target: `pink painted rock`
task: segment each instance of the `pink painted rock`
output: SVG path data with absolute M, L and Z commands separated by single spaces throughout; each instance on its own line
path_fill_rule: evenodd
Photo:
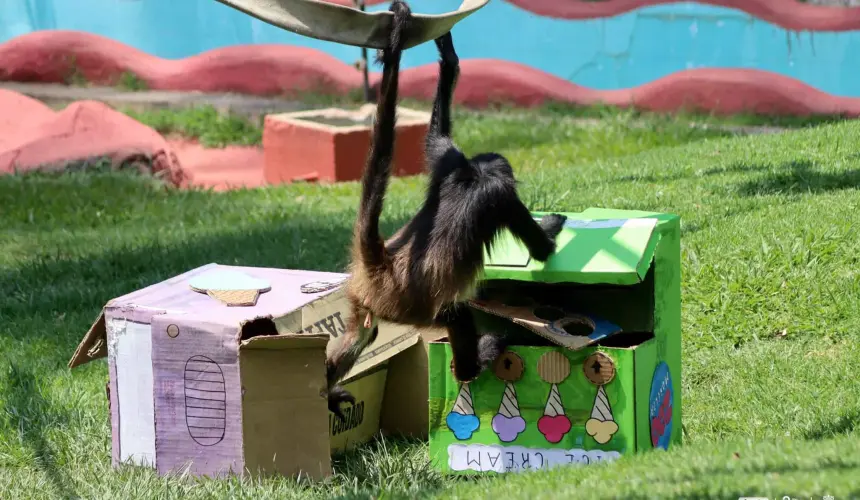
M 0 105 L 4 118 L 0 120 L 0 173 L 11 173 L 36 169 L 54 169 L 68 162 L 97 157 L 108 157 L 116 164 L 141 156 L 153 159 L 153 174 L 165 176 L 166 180 L 177 185 L 184 185 L 188 181 L 164 138 L 152 129 L 101 103 L 92 101 L 80 101 L 71 104 L 57 114 L 42 104 L 14 92 L 0 90 Z
M 191 178 L 190 184 L 197 187 L 211 188 L 217 191 L 222 191 L 239 188 L 253 188 L 265 185 L 264 174 L 264 156 L 262 148 L 247 146 L 230 146 L 223 148 L 205 148 L 195 141 L 184 139 L 169 139 L 168 143 L 180 161 L 183 171 L 188 173 Z
M 155 90 L 227 91 L 261 95 L 280 95 L 310 90 L 344 94 L 361 88 L 361 74 L 357 69 L 323 52 L 308 48 L 280 45 L 250 45 L 219 48 L 180 60 L 161 59 L 105 37 L 76 31 L 48 30 L 29 33 L 0 44 L 0 81 L 64 82 L 74 73 L 98 84 L 114 84 L 123 72 L 131 72 Z M 463 59 L 461 75 L 454 97 L 456 103 L 479 107 L 501 102 L 533 107 L 547 101 L 565 102 L 578 105 L 603 104 L 669 112 L 688 107 L 724 114 L 753 111 L 787 115 L 840 114 L 851 117 L 860 116 L 860 99 L 827 94 L 798 80 L 771 72 L 740 68 L 704 68 L 680 71 L 634 88 L 611 90 L 598 90 L 584 87 L 522 64 L 492 59 Z M 779 0 L 704 0 L 711 3 L 747 9 L 786 27 L 798 26 L 802 17 L 804 29 L 843 30 L 860 26 L 860 8 L 838 9 L 800 4 L 787 11 L 772 8 Z M 586 18 L 623 12 L 640 5 L 664 3 L 671 0 L 612 0 L 604 2 L 560 2 L 556 0 L 510 0 L 526 9 L 544 15 L 563 18 Z M 432 63 L 403 71 L 400 78 L 401 96 L 431 100 L 438 80 L 438 64 Z M 378 85 L 380 73 L 371 75 L 374 86 Z

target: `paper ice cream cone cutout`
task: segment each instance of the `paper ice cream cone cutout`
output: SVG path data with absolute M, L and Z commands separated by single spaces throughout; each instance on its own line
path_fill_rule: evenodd
M 228 306 L 254 306 L 256 303 L 259 296 L 259 290 L 207 290 L 206 294 Z
M 538 429 L 550 443 L 558 443 L 571 430 L 571 424 L 570 420 L 565 413 L 561 397 L 556 384 L 552 384 L 549 396 L 545 406 L 544 415 L 538 421 Z
M 515 440 L 519 434 L 525 430 L 526 424 L 525 420 L 521 416 L 516 393 L 513 383 L 506 381 L 505 388 L 499 410 L 492 420 L 492 428 L 502 442 L 511 442 Z
M 471 438 L 473 434 L 480 427 L 480 422 L 478 418 L 474 413 L 473 401 L 469 385 L 468 383 L 462 383 L 456 400 L 452 410 L 446 418 L 446 424 L 458 440 L 467 440 Z
M 591 414 L 591 418 L 586 422 L 586 431 L 591 436 L 600 444 L 606 444 L 618 430 L 618 425 L 614 420 L 604 386 L 600 385 L 596 396 Z
M 467 415 L 474 414 L 473 404 L 470 390 L 468 382 L 461 385 L 459 393 L 453 409 L 454 411 L 463 415 Z
M 553 384 L 545 407 L 544 415 L 554 417 L 560 415 L 564 415 L 564 409 L 562 404 L 561 397 L 558 391 L 557 385 Z
M 255 306 L 259 295 L 270 290 L 271 286 L 267 280 L 255 278 L 243 273 L 228 269 L 216 269 L 190 279 L 189 285 L 192 290 L 200 293 L 204 293 L 228 306 Z
M 499 414 L 509 418 L 520 416 L 520 412 L 515 389 L 512 383 L 508 382 L 505 386 L 502 401 L 499 408 Z
M 493 417 L 492 428 L 502 442 L 512 442 L 525 430 L 526 424 L 520 413 L 514 382 L 522 377 L 524 369 L 524 364 L 522 358 L 514 352 L 506 351 L 494 361 L 493 370 L 496 376 L 506 383 L 498 413 Z
M 538 421 L 538 429 L 550 443 L 558 443 L 571 429 L 570 419 L 566 416 L 558 386 L 570 375 L 570 360 L 559 351 L 546 352 L 538 361 L 538 371 L 541 379 L 550 384 L 551 388 L 545 407 L 544 414 Z

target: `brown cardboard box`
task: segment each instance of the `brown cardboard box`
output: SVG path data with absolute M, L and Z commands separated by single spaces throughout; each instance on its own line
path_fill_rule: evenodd
M 323 392 L 326 386 L 324 361 L 327 345 L 342 336 L 349 311 L 342 287 L 307 293 L 301 287 L 312 282 L 336 283 L 346 278 L 344 274 L 225 266 L 211 264 L 110 301 L 82 341 L 69 364 L 70 368 L 107 356 L 108 361 L 113 464 L 129 463 L 156 468 L 160 474 L 185 470 L 195 475 L 218 476 L 229 472 L 299 474 L 320 478 L 331 474 L 330 454 L 366 442 L 378 431 L 427 436 L 427 358 L 421 335 L 414 329 L 382 323 L 377 340 L 364 352 L 344 383 L 356 397 L 356 406 L 343 405 L 347 419 L 343 425 L 329 412 Z

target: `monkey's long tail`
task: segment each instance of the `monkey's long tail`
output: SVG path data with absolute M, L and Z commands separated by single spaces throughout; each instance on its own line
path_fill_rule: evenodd
M 362 192 L 356 228 L 358 250 L 366 266 L 377 267 L 384 264 L 384 243 L 379 230 L 379 220 L 382 212 L 385 193 L 389 183 L 395 138 L 396 109 L 398 96 L 399 72 L 403 39 L 402 34 L 410 21 L 410 9 L 404 2 L 394 1 L 390 9 L 394 14 L 390 45 L 382 54 L 383 72 L 373 131 L 373 141 L 362 179 Z

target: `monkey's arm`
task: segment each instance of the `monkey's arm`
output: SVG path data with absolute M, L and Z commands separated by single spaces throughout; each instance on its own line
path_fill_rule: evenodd
M 532 257 L 541 262 L 545 262 L 555 251 L 556 247 L 555 239 L 562 229 L 567 217 L 557 214 L 549 214 L 543 217 L 540 223 L 536 222 L 529 211 L 522 203 L 518 202 L 512 207 L 508 224 L 510 231 L 526 245 Z

